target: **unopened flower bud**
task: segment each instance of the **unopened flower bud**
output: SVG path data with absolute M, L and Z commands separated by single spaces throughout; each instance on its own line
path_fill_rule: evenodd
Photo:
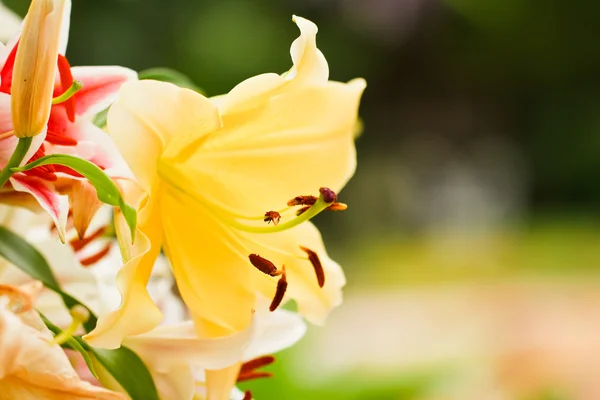
M 23 28 L 16 55 L 12 80 L 11 97 L 12 118 L 15 137 L 20 138 L 36 136 L 43 131 L 49 118 L 56 75 L 62 21 L 65 7 L 65 0 L 32 0 Z

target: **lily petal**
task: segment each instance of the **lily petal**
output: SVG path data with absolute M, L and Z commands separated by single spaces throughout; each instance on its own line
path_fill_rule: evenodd
M 100 399 L 105 400 L 124 400 L 126 396 L 90 384 L 80 379 L 71 365 L 65 353 L 59 345 L 49 343 L 52 337 L 49 331 L 39 331 L 27 325 L 8 310 L 0 310 L 0 346 L 3 350 L 0 356 L 0 398 L 9 399 L 31 400 L 35 399 L 66 400 Z M 37 315 L 39 324 L 44 328 L 43 324 Z
M 162 228 L 159 214 L 155 206 L 138 190 L 136 194 L 134 190 L 124 190 L 131 198 L 124 199 L 130 204 L 139 204 L 138 223 L 135 242 L 132 248 L 128 229 L 123 217 L 116 213 L 115 220 L 115 226 L 119 233 L 120 244 L 125 261 L 116 278 L 117 287 L 123 299 L 119 308 L 100 317 L 94 330 L 84 337 L 87 342 L 94 346 L 105 348 L 116 348 L 120 346 L 124 338 L 128 336 L 141 334 L 149 331 L 158 325 L 162 318 L 162 314 L 151 298 L 146 287 L 150 278 L 155 261 L 160 252 L 162 241 Z
M 178 363 L 191 364 L 203 369 L 219 369 L 233 364 L 242 359 L 245 351 L 255 334 L 255 327 L 251 324 L 246 329 L 226 337 L 212 338 L 199 338 L 192 321 L 187 321 L 179 324 L 164 326 L 160 326 L 145 334 L 129 337 L 124 341 L 125 345 L 136 351 L 145 362 L 165 368 Z
M 288 284 L 286 298 L 294 299 L 298 306 L 298 312 L 314 324 L 322 324 L 332 309 L 340 305 L 342 301 L 342 289 L 346 282 L 343 271 L 339 265 L 328 257 L 319 231 L 313 224 L 309 222 L 283 232 L 270 235 L 253 235 L 256 251 L 277 265 L 285 265 Z M 323 287 L 319 287 L 313 266 L 307 258 L 306 253 L 301 250 L 300 245 L 316 252 L 324 269 L 325 283 Z M 272 298 L 274 292 L 273 283 L 262 280 L 261 291 L 266 297 Z
M 244 354 L 243 360 L 250 360 L 268 354 L 272 354 L 292 346 L 300 340 L 306 332 L 306 325 L 302 318 L 299 314 L 284 310 L 277 310 L 274 312 L 269 312 L 266 305 L 258 308 L 256 314 L 256 333 L 255 338 Z M 266 298 L 261 302 L 265 304 Z
M 221 223 L 205 209 L 193 200 L 173 190 L 163 196 L 162 211 L 165 236 L 165 251 L 171 262 L 180 292 L 193 317 L 199 336 L 221 336 L 245 329 L 250 323 L 255 302 L 255 293 L 251 290 L 253 280 L 262 275 L 247 262 L 247 253 L 243 246 L 236 246 L 236 234 Z
M 28 193 L 34 197 L 42 208 L 49 214 L 56 226 L 60 238 L 64 243 L 66 234 L 65 230 L 69 208 L 67 196 L 58 195 L 53 189 L 50 184 L 42 180 L 35 178 L 26 176 L 22 174 L 16 174 L 11 177 L 10 181 L 15 191 Z
M 346 84 L 330 82 L 322 86 L 315 86 L 283 93 L 250 112 L 223 115 L 223 128 L 203 141 L 200 147 L 193 142 L 177 161 L 180 172 L 188 177 L 196 193 L 198 197 L 204 197 L 210 202 L 224 205 L 224 209 L 234 209 L 244 212 L 249 216 L 263 215 L 265 211 L 281 209 L 292 197 L 314 193 L 323 185 L 337 192 L 342 188 L 354 172 L 356 159 L 352 132 L 357 118 L 358 103 L 365 85 L 361 78 Z
M 124 84 L 121 89 L 119 98 L 110 109 L 108 117 L 108 130 L 121 154 L 144 189 L 149 192 L 158 185 L 157 162 L 167 147 L 173 152 L 191 140 L 190 136 L 198 139 L 219 128 L 221 123 L 217 108 L 204 97 L 188 89 L 181 89 L 174 85 L 166 83 L 146 80 Z
M 77 115 L 84 115 L 88 116 L 93 115 L 105 109 L 115 101 L 121 85 L 128 81 L 137 80 L 137 73 L 130 69 L 117 66 L 108 66 L 94 67 L 72 67 L 71 71 L 75 80 L 80 80 L 83 84 L 83 88 L 75 95 L 76 103 L 76 111 Z

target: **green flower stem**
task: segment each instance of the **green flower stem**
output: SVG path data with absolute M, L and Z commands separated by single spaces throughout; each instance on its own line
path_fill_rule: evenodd
M 23 138 L 19 138 L 18 144 L 5 167 L 0 173 L 0 188 L 2 188 L 13 174 L 12 168 L 18 167 L 23 160 L 32 143 L 32 137 L 25 137 Z

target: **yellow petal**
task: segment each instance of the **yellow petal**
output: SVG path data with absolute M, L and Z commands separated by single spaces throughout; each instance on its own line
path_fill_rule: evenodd
M 355 171 L 355 152 L 353 134 L 357 116 L 359 99 L 365 86 L 363 79 L 358 79 L 346 84 L 331 82 L 321 86 L 315 86 L 283 93 L 261 107 L 242 114 L 223 115 L 223 128 L 203 141 L 189 157 L 177 159 L 180 172 L 186 176 L 191 186 L 185 190 L 194 190 L 197 196 L 250 216 L 264 215 L 265 211 L 281 209 L 292 198 L 298 195 L 316 194 L 321 186 L 331 187 L 335 192 L 341 189 Z
M 247 327 L 251 321 L 255 298 L 253 279 L 255 271 L 247 260 L 247 252 L 237 241 L 239 240 L 229 228 L 216 219 L 200 205 L 190 198 L 171 189 L 169 193 L 165 193 L 162 204 L 162 210 L 165 238 L 165 250 L 171 262 L 177 284 L 184 301 L 190 310 L 199 336 L 221 336 L 240 331 Z
M 158 325 L 162 318 L 162 314 L 151 298 L 146 288 L 155 262 L 160 252 L 162 241 L 162 229 L 158 206 L 153 203 L 159 199 L 146 199 L 138 213 L 138 224 L 134 247 L 126 249 L 125 254 L 130 253 L 130 259 L 126 259 L 117 276 L 117 286 L 122 296 L 122 302 L 118 309 L 100 317 L 95 329 L 83 338 L 93 346 L 105 348 L 114 348 L 119 347 L 125 337 L 145 333 Z M 128 227 L 121 217 L 115 219 L 117 229 L 121 232 L 120 236 L 127 238 Z M 120 244 L 124 247 L 128 246 L 131 241 L 126 239 Z M 131 204 L 137 203 L 126 196 L 126 200 Z M 130 189 L 127 193 L 131 195 L 134 191 Z M 143 195 L 138 192 L 138 198 Z
M 119 97 L 110 109 L 107 122 L 108 132 L 128 165 L 144 189 L 150 193 L 158 183 L 157 160 L 164 154 L 166 158 L 170 152 L 178 152 L 182 142 L 186 144 L 220 128 L 221 123 L 216 106 L 199 94 L 187 89 L 181 89 L 172 84 L 148 80 L 125 83 L 121 88 Z
M 231 390 L 235 385 L 240 370 L 241 362 L 220 370 L 206 370 L 206 400 L 228 400 L 230 397 Z
M 162 244 L 162 228 L 160 210 L 159 179 L 157 171 L 158 160 L 170 147 L 177 148 L 182 137 L 188 141 L 193 139 L 186 135 L 203 135 L 219 127 L 220 123 L 216 107 L 202 96 L 192 91 L 180 89 L 173 85 L 154 81 L 130 82 L 122 86 L 120 97 L 111 107 L 108 118 L 108 130 L 124 158 L 139 181 L 142 188 L 150 196 L 143 202 L 140 194 L 135 195 L 134 203 L 145 204 L 138 212 L 138 228 L 134 247 L 129 249 L 128 240 L 120 240 L 121 250 L 129 258 L 117 276 L 117 284 L 123 299 L 119 309 L 99 318 L 97 328 L 85 337 L 88 342 L 99 347 L 112 348 L 119 346 L 124 337 L 148 332 L 160 322 L 162 316 L 145 289 Z M 131 196 L 132 188 L 124 188 L 125 193 Z M 128 237 L 124 229 L 118 228 L 123 237 Z M 126 201 L 131 202 L 126 195 Z
M 288 285 L 285 299 L 295 299 L 298 306 L 298 312 L 311 322 L 317 324 L 322 324 L 332 309 L 340 305 L 342 301 L 342 289 L 346 282 L 343 271 L 339 265 L 328 257 L 320 233 L 312 223 L 305 223 L 294 228 L 280 233 L 265 235 L 251 235 L 255 242 L 253 249 L 262 256 L 270 260 L 278 266 L 285 265 L 287 274 Z M 317 252 L 325 273 L 325 285 L 321 288 L 318 284 L 314 268 L 308 260 L 305 252 L 301 250 L 300 245 Z M 272 283 L 262 279 L 260 289 L 267 298 L 272 298 L 275 290 Z

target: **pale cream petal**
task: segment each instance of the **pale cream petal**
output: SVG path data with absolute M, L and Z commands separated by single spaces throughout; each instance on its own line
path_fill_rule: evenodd
M 165 238 L 165 250 L 171 262 L 178 287 L 184 301 L 189 308 L 195 322 L 198 335 L 202 337 L 221 336 L 244 330 L 250 323 L 255 300 L 253 281 L 259 273 L 247 262 L 247 252 L 237 243 L 235 234 L 217 220 L 200 205 L 185 195 L 173 189 L 164 194 L 161 211 L 163 219 Z
M 243 359 L 248 360 L 261 356 L 275 353 L 292 346 L 300 340 L 306 332 L 306 324 L 299 314 L 285 310 L 277 310 L 273 312 L 269 312 L 262 301 L 263 307 L 257 307 L 255 321 L 256 319 L 256 334 L 251 344 L 245 352 Z
M 188 177 L 189 185 L 185 190 L 194 190 L 199 197 L 204 197 L 210 202 L 219 203 L 250 216 L 264 215 L 265 211 L 282 209 L 290 198 L 300 195 L 317 194 L 320 186 L 327 186 L 338 192 L 354 172 L 356 160 L 353 133 L 357 115 L 359 99 L 365 86 L 364 80 L 358 79 L 346 84 L 331 82 L 322 86 L 293 91 L 276 97 L 263 106 L 250 112 L 223 116 L 224 128 L 209 137 L 186 159 L 180 159 L 179 170 Z
M 255 242 L 254 251 L 279 266 L 286 265 L 288 286 L 285 299 L 294 299 L 298 306 L 298 312 L 311 322 L 317 324 L 322 324 L 332 309 L 340 305 L 342 301 L 342 289 L 346 282 L 343 271 L 339 265 L 328 257 L 320 234 L 316 227 L 309 222 L 280 233 L 264 235 L 252 235 Z M 308 248 L 317 253 L 323 267 L 325 276 L 325 283 L 323 287 L 319 287 L 314 269 L 305 252 L 301 250 L 300 246 Z M 267 298 L 272 298 L 275 290 L 271 282 L 261 280 L 261 291 Z
M 144 361 L 156 366 L 167 368 L 175 364 L 190 364 L 205 369 L 217 369 L 227 367 L 241 360 L 246 349 L 255 335 L 255 327 L 252 323 L 245 329 L 232 335 L 215 338 L 199 338 L 191 320 L 175 325 L 157 327 L 152 331 L 145 334 L 129 337 L 123 343 L 136 352 Z
M 25 400 L 36 399 L 53 399 L 72 400 L 95 399 L 109 400 L 126 399 L 124 395 L 101 388 L 81 380 L 71 365 L 67 356 L 60 346 L 50 344 L 51 334 L 47 331 L 39 331 L 25 324 L 14 315 L 3 308 L 0 312 L 0 346 L 2 350 L 0 354 L 0 399 L 4 400 L 13 399 Z
M 192 400 L 194 395 L 195 383 L 193 375 L 189 365 L 183 364 L 175 364 L 168 367 L 159 364 L 157 365 L 147 364 L 157 389 L 160 399 L 165 400 Z

